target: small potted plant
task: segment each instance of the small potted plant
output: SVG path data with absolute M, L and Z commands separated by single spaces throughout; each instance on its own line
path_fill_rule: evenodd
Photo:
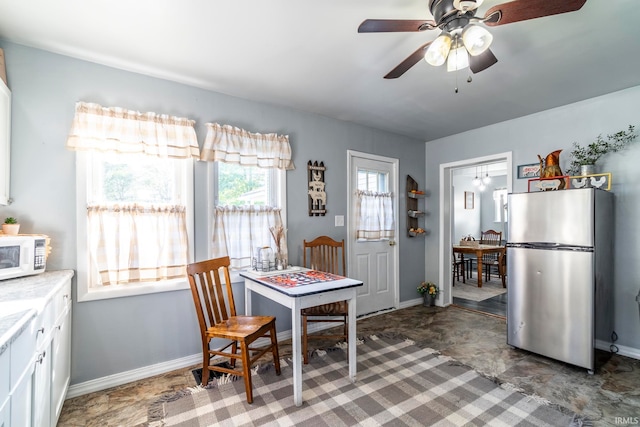
M 7 217 L 2 225 L 2 230 L 4 234 L 11 235 L 17 235 L 19 231 L 20 225 L 17 221 L 17 219 L 13 217 Z
M 423 297 L 423 306 L 435 306 L 435 301 L 440 290 L 435 283 L 431 282 L 422 282 L 417 290 Z
M 608 135 L 606 139 L 600 135 L 592 142 L 585 147 L 581 146 L 575 141 L 572 146 L 573 149 L 570 154 L 570 163 L 569 168 L 565 171 L 569 175 L 579 175 L 581 176 L 593 174 L 596 162 L 603 156 L 610 152 L 617 152 L 628 146 L 637 137 L 634 126 L 630 125 L 626 131 L 620 131 L 614 134 Z

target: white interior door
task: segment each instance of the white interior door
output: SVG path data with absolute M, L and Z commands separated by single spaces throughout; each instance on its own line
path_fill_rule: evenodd
M 348 217 L 349 248 L 348 253 L 348 276 L 363 281 L 364 286 L 359 288 L 357 300 L 357 315 L 365 315 L 384 310 L 398 307 L 399 303 L 398 278 L 398 248 L 396 241 L 398 234 L 398 223 L 397 219 L 398 205 L 398 160 L 349 150 L 348 154 L 349 176 L 349 191 L 350 199 Z M 355 195 L 358 189 L 385 193 L 389 192 L 393 193 L 393 205 L 395 237 L 390 239 L 370 241 L 358 241 L 356 234 L 357 199 Z

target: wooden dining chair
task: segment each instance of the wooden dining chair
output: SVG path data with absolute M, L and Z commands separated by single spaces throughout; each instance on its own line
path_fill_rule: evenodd
M 452 286 L 455 286 L 455 282 L 461 279 L 463 283 L 466 283 L 466 279 L 465 266 L 467 264 L 468 260 L 464 258 L 464 254 L 460 253 L 456 253 L 452 251 Z
M 497 271 L 499 276 L 502 277 L 502 267 L 500 263 L 502 260 L 499 253 L 492 253 L 488 254 L 484 254 L 482 261 L 485 274 L 485 281 L 489 281 L 491 277 L 491 272 L 494 267 Z M 501 245 L 502 239 L 502 233 L 494 230 L 489 230 L 482 232 L 481 237 L 480 244 L 497 246 Z
M 304 363 L 308 364 L 308 339 L 340 339 L 348 341 L 348 301 L 342 301 L 307 308 L 301 310 L 302 322 L 302 335 L 303 357 Z M 303 264 L 305 268 L 346 276 L 346 268 L 344 239 L 340 241 L 336 241 L 327 236 L 320 236 L 311 241 L 303 240 Z M 308 334 L 308 323 L 328 323 L 342 324 L 342 334 Z
M 237 316 L 229 272 L 230 257 L 223 257 L 189 264 L 186 268 L 200 328 L 203 354 L 202 379 L 203 386 L 208 383 L 211 371 L 240 376 L 244 378 L 247 402 L 253 403 L 252 385 L 250 368 L 253 363 L 267 352 L 271 350 L 277 376 L 281 373 L 275 322 L 275 316 Z M 270 338 L 270 345 L 260 349 L 251 346 L 260 337 Z M 228 358 L 231 368 L 212 363 L 211 357 Z M 223 348 L 211 349 L 213 341 L 218 339 L 229 341 Z M 242 367 L 236 369 L 236 362 L 240 358 Z

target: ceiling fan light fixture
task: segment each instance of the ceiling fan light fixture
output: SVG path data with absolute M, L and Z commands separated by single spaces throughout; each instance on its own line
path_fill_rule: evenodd
M 447 62 L 447 70 L 448 72 L 460 70 L 465 68 L 469 66 L 468 53 L 464 46 L 459 46 L 450 50 Z
M 428 48 L 426 52 L 424 57 L 426 62 L 433 66 L 439 66 L 444 64 L 450 51 L 452 40 L 451 35 L 447 32 L 443 31 L 431 44 Z
M 491 45 L 493 38 L 492 34 L 486 29 L 480 25 L 470 24 L 465 27 L 461 35 L 462 42 L 470 55 L 475 56 L 479 55 L 487 50 Z
M 454 8 L 456 9 L 464 12 L 477 9 L 483 2 L 483 0 L 454 0 L 453 3 Z

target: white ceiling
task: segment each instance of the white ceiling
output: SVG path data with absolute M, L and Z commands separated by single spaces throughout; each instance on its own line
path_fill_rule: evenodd
M 418 33 L 393 33 L 357 34 L 357 26 L 365 19 L 432 19 L 425 0 L 0 0 L 0 38 L 82 59 L 171 80 L 235 96 L 295 108 L 398 133 L 428 141 L 622 89 L 640 85 L 640 3 L 636 0 L 589 0 L 580 11 L 489 28 L 495 39 L 491 48 L 499 62 L 466 82 L 469 72 L 447 73 L 444 67 L 432 67 L 422 60 L 397 80 L 386 80 L 382 77 L 423 44 L 436 38 L 438 30 Z M 477 13 L 482 16 L 488 8 L 504 1 L 486 0 Z M 459 92 L 454 94 L 457 77 Z

